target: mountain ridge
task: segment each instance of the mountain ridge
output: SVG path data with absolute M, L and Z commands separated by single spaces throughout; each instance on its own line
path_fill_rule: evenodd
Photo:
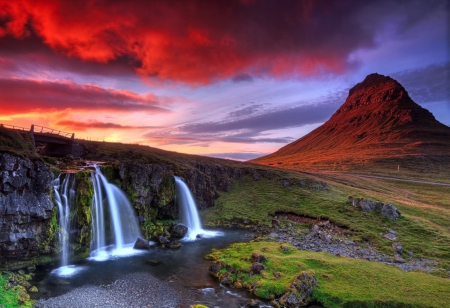
M 286 168 L 296 169 L 316 167 L 326 168 L 332 166 L 336 169 L 336 164 L 343 164 L 348 167 L 352 164 L 362 165 L 368 160 L 381 159 L 392 159 L 392 157 L 430 156 L 441 155 L 450 156 L 450 128 L 436 120 L 433 114 L 413 101 L 404 87 L 391 77 L 375 73 L 369 75 L 361 82 L 352 87 L 346 100 L 328 121 L 308 134 L 293 142 L 266 156 L 252 160 L 250 162 L 267 165 L 276 165 Z

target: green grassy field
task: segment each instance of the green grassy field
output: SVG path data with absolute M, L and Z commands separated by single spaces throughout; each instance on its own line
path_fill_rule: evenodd
M 317 253 L 299 250 L 288 244 L 265 242 L 232 244 L 228 249 L 213 252 L 207 257 L 221 264 L 222 269 L 219 275 L 229 272 L 235 286 L 250 289 L 258 296 L 268 300 L 280 298 L 285 292 L 292 292 L 291 284 L 298 273 L 305 271 L 315 274 L 318 284 L 313 290 L 311 299 L 319 302 L 328 308 L 348 307 L 447 307 L 450 302 L 450 279 L 442 278 L 416 272 L 407 273 L 396 268 L 378 263 L 332 256 L 325 253 Z M 252 254 L 257 255 L 263 255 L 267 259 L 263 262 L 265 269 L 259 274 L 249 275 Z

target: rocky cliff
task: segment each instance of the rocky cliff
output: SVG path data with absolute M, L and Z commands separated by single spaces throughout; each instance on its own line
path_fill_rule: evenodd
M 51 199 L 53 174 L 49 166 L 38 159 L 34 160 L 6 153 L 0 153 L 0 256 L 2 261 L 28 259 L 44 253 L 51 253 L 54 249 L 53 241 L 55 232 L 52 220 L 54 206 Z

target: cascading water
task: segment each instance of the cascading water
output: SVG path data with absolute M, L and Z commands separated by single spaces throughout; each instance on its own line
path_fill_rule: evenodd
M 216 236 L 223 235 L 223 233 L 218 231 L 214 231 L 204 230 L 202 227 L 196 204 L 194 199 L 188 187 L 180 177 L 175 176 L 176 190 L 176 195 L 178 199 L 178 204 L 180 208 L 181 213 L 183 217 L 183 221 L 188 228 L 188 232 L 183 239 L 185 240 L 192 241 L 196 239 L 198 235 L 205 237 L 211 237 Z
M 124 193 L 116 186 L 108 182 L 101 172 L 98 166 L 94 165 L 96 171 L 91 176 L 94 188 L 94 196 L 92 206 L 92 225 L 91 252 L 90 256 L 94 259 L 99 260 L 107 259 L 110 254 L 117 255 L 132 254 L 132 246 L 138 237 L 141 237 L 137 219 L 130 203 Z M 107 203 L 108 207 L 104 207 L 104 203 Z M 105 222 L 110 219 L 109 225 Z
M 69 274 L 70 270 L 68 266 L 69 252 L 69 246 L 70 224 L 69 218 L 70 214 L 70 209 L 73 205 L 75 201 L 75 178 L 74 174 L 68 173 L 64 175 L 65 176 L 61 184 L 61 175 L 56 178 L 53 182 L 53 184 L 55 195 L 55 201 L 58 207 L 59 227 L 59 243 L 61 250 L 61 266 L 58 272 L 63 275 L 65 274 Z

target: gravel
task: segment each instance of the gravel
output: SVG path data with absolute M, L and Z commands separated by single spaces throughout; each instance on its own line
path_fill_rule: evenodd
M 67 293 L 53 298 L 39 300 L 34 307 L 39 308 L 64 308 L 71 307 L 75 308 L 94 307 L 125 307 L 129 308 L 138 307 L 174 308 L 180 306 L 182 301 L 182 294 L 151 275 L 146 273 L 133 273 L 123 276 L 110 284 L 97 286 L 89 285 L 74 289 Z

